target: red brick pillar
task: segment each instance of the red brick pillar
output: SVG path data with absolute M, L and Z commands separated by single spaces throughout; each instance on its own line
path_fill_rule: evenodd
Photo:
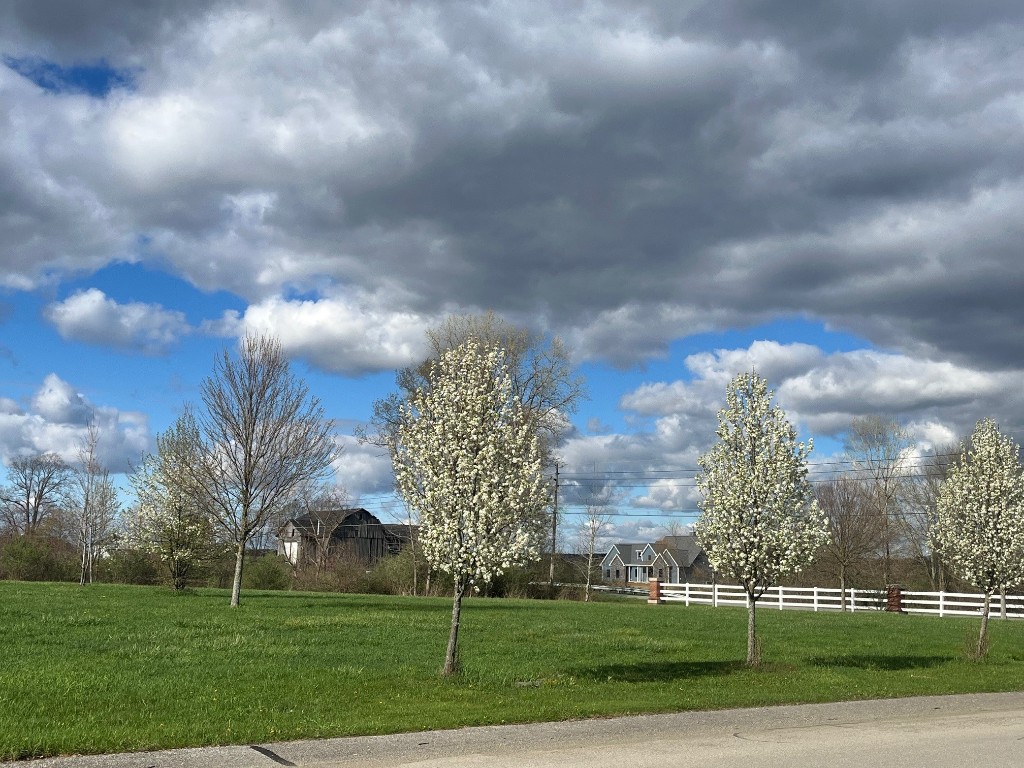
M 661 587 L 660 580 L 656 578 L 649 578 L 649 593 L 648 604 L 662 604 L 661 592 L 660 587 Z
M 887 593 L 886 612 L 892 612 L 903 613 L 902 602 L 902 588 L 899 584 L 887 585 Z

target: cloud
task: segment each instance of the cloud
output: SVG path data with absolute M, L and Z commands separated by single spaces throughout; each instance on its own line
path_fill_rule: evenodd
M 48 374 L 31 399 L 28 408 L 22 408 L 15 401 L 5 398 L 0 399 L 0 457 L 6 465 L 13 457 L 49 452 L 56 452 L 67 462 L 73 464 L 78 460 L 78 452 L 85 438 L 89 424 L 94 423 L 99 433 L 98 454 L 101 461 L 113 473 L 124 473 L 137 464 L 142 453 L 150 449 L 149 419 L 141 413 L 93 404 L 71 384 L 54 374 Z
M 358 442 L 355 438 L 348 436 L 341 436 L 339 440 L 342 452 L 333 465 L 339 482 L 343 485 L 354 500 L 371 494 L 390 493 L 395 489 L 390 458 L 386 450 Z
M 191 330 L 183 313 L 167 310 L 160 305 L 134 302 L 121 305 L 96 288 L 91 288 L 73 294 L 63 301 L 50 304 L 45 310 L 45 316 L 56 328 L 63 338 L 103 346 L 110 346 L 153 354 L 165 351 Z
M 861 15 L 830 4 L 809 15 L 784 4 L 702 3 L 669 9 L 657 3 L 593 2 L 582 8 L 542 2 L 500 3 L 326 4 L 301 9 L 268 0 L 239 6 L 231 2 L 82 6 L 69 11 L 16 1 L 0 8 L 0 50 L 63 73 L 84 62 L 104 61 L 111 72 L 133 72 L 135 87 L 98 94 L 49 93 L 5 65 L 0 70 L 0 237 L 5 244 L 0 285 L 25 291 L 117 261 L 144 261 L 210 291 L 229 290 L 252 304 L 246 323 L 339 316 L 354 332 L 337 331 L 336 352 L 297 337 L 291 343 L 315 364 L 341 373 L 377 370 L 406 355 L 410 324 L 464 309 L 489 308 L 567 337 L 580 359 L 601 359 L 624 368 L 663 355 L 676 338 L 704 331 L 755 324 L 779 315 L 804 317 L 850 331 L 891 352 L 983 371 L 1024 368 L 1020 208 L 1024 202 L 1024 147 L 1019 130 L 1024 82 L 1024 10 L 1010 2 L 966 10 L 961 4 L 869 3 Z
M 1024 371 L 987 372 L 950 363 L 916 359 L 905 355 L 867 350 L 828 353 L 812 345 L 757 341 L 746 347 L 690 355 L 684 360 L 688 379 L 643 384 L 621 398 L 620 407 L 633 422 L 631 432 L 596 435 L 576 434 L 560 448 L 568 504 L 586 504 L 588 498 L 618 494 L 619 507 L 693 514 L 699 498 L 694 482 L 698 458 L 715 442 L 716 412 L 724 406 L 726 385 L 738 373 L 754 370 L 768 378 L 778 404 L 800 431 L 840 441 L 854 418 L 875 413 L 903 422 L 919 451 L 950 444 L 970 433 L 979 418 L 994 417 L 1005 431 L 1019 439 L 1024 438 L 1024 423 L 1020 416 L 1024 403 L 1018 384 Z M 819 455 L 811 461 L 826 461 Z
M 250 305 L 242 315 L 228 315 L 219 322 L 207 327 L 212 331 L 242 336 L 248 333 L 274 334 L 290 356 L 299 357 L 324 370 L 350 375 L 355 375 L 407 366 L 424 358 L 427 353 L 424 330 L 440 320 L 411 313 L 390 312 L 370 301 L 350 301 L 342 298 L 292 301 L 279 298 L 271 298 L 257 304 Z
M 76 392 L 72 386 L 54 374 L 49 374 L 32 400 L 32 410 L 47 421 L 62 424 L 81 426 L 87 425 L 92 417 L 93 409 L 81 394 Z

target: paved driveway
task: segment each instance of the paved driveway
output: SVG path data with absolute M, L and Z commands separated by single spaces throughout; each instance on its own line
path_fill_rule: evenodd
M 614 765 L 635 768 L 692 768 L 827 767 L 881 768 L 915 766 L 942 768 L 1024 766 L 1024 693 L 921 698 L 688 713 L 515 726 L 487 727 L 386 736 L 43 760 L 26 763 L 26 768 L 271 768 L 278 766 L 312 766 L 327 768 L 415 766 L 549 768 Z

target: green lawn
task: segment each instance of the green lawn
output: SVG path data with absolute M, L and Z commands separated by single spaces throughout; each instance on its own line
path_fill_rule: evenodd
M 451 608 L 448 600 L 298 593 L 243 593 L 243 607 L 231 611 L 227 593 L 208 589 L 182 596 L 157 588 L 0 582 L 0 759 L 393 732 L 481 724 L 816 701 L 1018 689 L 1024 686 L 1024 621 L 993 621 L 991 658 L 979 664 L 962 660 L 965 637 L 976 633 L 978 620 L 889 615 L 759 611 L 766 666 L 757 670 L 744 669 L 746 612 L 741 609 L 646 605 L 642 602 L 582 603 L 472 599 L 464 606 L 462 644 L 463 675 L 455 681 L 439 678 Z

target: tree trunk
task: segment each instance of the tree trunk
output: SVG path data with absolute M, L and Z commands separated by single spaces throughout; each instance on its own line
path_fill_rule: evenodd
M 412 565 L 412 592 L 413 596 L 418 596 L 418 566 L 415 542 L 411 521 L 409 527 L 409 539 L 411 551 Z
M 88 546 L 84 539 L 84 534 L 83 537 L 80 573 L 80 585 L 85 585 L 87 581 L 88 559 Z
M 756 632 L 756 601 L 749 592 L 747 595 L 748 617 L 747 648 L 747 658 L 746 662 L 747 666 L 757 666 L 760 661 L 757 649 Z
M 839 574 L 840 578 L 841 598 L 841 611 L 844 612 L 847 610 L 846 577 L 846 568 L 845 564 L 841 564 Z
M 979 660 L 986 655 L 987 649 L 987 633 L 990 609 L 991 596 L 991 592 L 986 592 L 984 598 L 981 623 L 976 652 L 976 656 Z
M 236 553 L 236 562 L 235 566 L 230 607 L 238 607 L 240 603 L 240 593 L 242 578 L 245 548 L 246 542 L 243 540 L 238 543 Z
M 442 675 L 446 677 L 453 676 L 458 672 L 457 649 L 457 644 L 460 621 L 462 599 L 466 588 L 464 582 L 461 578 L 455 580 L 455 585 L 450 633 Z

